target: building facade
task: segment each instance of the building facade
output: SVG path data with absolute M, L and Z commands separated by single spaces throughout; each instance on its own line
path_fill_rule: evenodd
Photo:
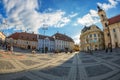
M 103 37 L 103 33 L 100 29 L 100 28 L 95 25 L 92 25 L 88 27 L 85 26 L 82 30 L 80 37 L 80 45 L 81 51 L 85 51 L 94 50 L 99 50 L 104 49 L 104 44 Z
M 54 44 L 55 46 L 55 43 L 54 38 L 49 36 L 39 35 L 38 40 L 38 50 L 41 52 L 45 52 L 43 53 L 48 52 L 53 52 L 55 48 Z
M 120 35 L 119 37 L 120 33 L 120 15 L 115 16 L 111 18 L 107 18 L 105 11 L 98 6 L 98 14 L 101 20 L 102 26 L 103 26 L 104 38 L 105 44 L 105 48 L 112 47 L 112 48 L 119 47 L 120 47 Z
M 2 33 L 4 32 L 0 32 L 0 44 L 4 43 L 5 41 L 6 36 Z
M 60 51 L 70 51 L 74 49 L 74 43 L 73 39 L 68 36 L 64 34 L 58 33 L 55 34 L 51 37 L 53 37 L 55 41 L 55 50 Z
M 38 40 L 37 39 L 38 35 L 33 33 L 21 32 L 20 33 L 16 32 L 17 33 L 14 33 L 6 38 L 6 40 L 10 45 L 18 47 L 25 49 L 37 49 L 38 44 Z

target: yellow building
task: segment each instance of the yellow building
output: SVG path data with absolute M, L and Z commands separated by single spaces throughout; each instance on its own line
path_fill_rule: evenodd
M 80 37 L 80 45 L 81 51 L 95 50 L 99 50 L 104 49 L 104 44 L 103 37 L 103 33 L 100 29 L 100 28 L 95 25 L 92 25 L 88 27 L 84 27 L 82 30 Z
M 106 15 L 105 11 L 98 6 L 98 14 L 100 17 L 103 28 L 104 35 L 105 47 L 106 48 L 110 47 L 115 48 L 116 47 L 120 47 L 120 15 L 118 15 L 108 19 Z
M 14 33 L 11 35 L 7 37 L 6 41 L 11 45 L 22 48 L 27 49 L 37 49 L 38 44 L 37 35 L 38 34 L 30 33 L 23 32 L 19 33 L 17 32 L 15 33 Z
M 6 37 L 1 31 L 0 33 L 0 44 L 3 43 L 4 43 Z

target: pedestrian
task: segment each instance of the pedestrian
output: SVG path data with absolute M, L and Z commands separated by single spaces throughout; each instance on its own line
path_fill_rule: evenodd
M 7 50 L 8 45 L 6 43 L 5 49 Z
M 108 48 L 106 48 L 106 54 L 108 52 Z

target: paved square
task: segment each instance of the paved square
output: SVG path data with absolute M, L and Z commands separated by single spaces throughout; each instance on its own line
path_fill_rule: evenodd
M 20 60 L 20 62 L 27 66 L 29 66 L 34 65 L 39 63 L 40 62 L 36 62 L 31 60 Z
M 112 62 L 118 65 L 120 65 L 120 59 L 116 60 Z
M 23 77 L 19 77 L 11 80 L 32 80 L 28 78 L 29 77 L 24 76 Z
M 112 69 L 102 64 L 101 65 L 89 66 L 85 68 L 88 75 L 90 77 L 101 75 L 103 75 L 111 71 L 114 71 Z
M 13 64 L 12 64 L 8 61 L 4 61 L 0 60 L 0 69 L 14 69 L 15 68 Z
M 64 76 L 68 76 L 68 75 L 70 68 L 71 67 L 66 67 L 59 66 L 52 68 L 48 67 L 43 70 L 39 70 L 44 73 L 53 75 L 63 77 Z
M 91 63 L 98 62 L 96 60 L 92 59 L 84 59 L 83 61 L 82 59 L 82 63 Z
M 0 60 L 0 73 L 4 75 L 0 75 L 0 79 L 3 80 L 9 80 L 9 75 L 11 78 L 11 80 L 49 80 L 119 80 L 120 78 L 120 60 L 118 51 L 116 54 L 115 52 L 111 53 L 104 53 L 104 51 L 99 51 L 101 52 L 93 52 L 92 56 L 88 54 L 83 52 L 70 54 L 60 54 L 62 53 L 56 54 L 52 54 L 52 56 L 50 56 L 47 54 L 36 54 L 32 56 L 31 54 L 24 55 L 24 54 L 7 55 L 8 59 L 2 57 Z M 19 56 L 20 55 L 27 56 L 23 59 L 20 59 L 18 58 L 22 56 Z M 13 73 L 11 75 L 11 71 L 11 69 Z M 14 78 L 14 75 L 16 75 L 16 78 Z M 4 74 L 6 73 L 10 73 L 10 74 Z M 22 72 L 19 73 L 19 70 L 20 71 Z M 22 75 L 20 74 L 24 74 L 24 76 Z M 17 55 L 19 55 L 18 56 L 14 56 Z M 17 71 L 18 73 L 16 74 Z M 54 59 L 53 57 L 54 55 Z M 24 65 L 21 65 L 22 64 Z M 27 73 L 29 74 L 26 74 Z

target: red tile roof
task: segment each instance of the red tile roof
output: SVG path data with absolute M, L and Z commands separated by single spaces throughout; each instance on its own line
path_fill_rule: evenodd
M 57 33 L 55 34 L 51 37 L 55 37 L 55 39 L 61 40 L 65 41 L 74 42 L 73 39 L 68 36 L 64 34 Z
M 43 39 L 47 38 L 52 41 L 54 41 L 54 38 L 49 36 L 39 35 L 39 39 Z
M 18 32 L 14 33 L 12 35 L 8 36 L 8 38 L 12 38 L 17 40 L 18 39 L 31 41 L 37 41 L 37 34 L 29 33 L 23 32 L 19 33 Z
M 21 33 L 17 33 L 17 32 L 7 37 L 8 38 L 19 39 L 19 34 Z
M 116 15 L 118 16 L 113 17 L 109 19 L 108 18 L 109 24 L 109 25 L 119 22 L 120 22 L 120 15 Z

